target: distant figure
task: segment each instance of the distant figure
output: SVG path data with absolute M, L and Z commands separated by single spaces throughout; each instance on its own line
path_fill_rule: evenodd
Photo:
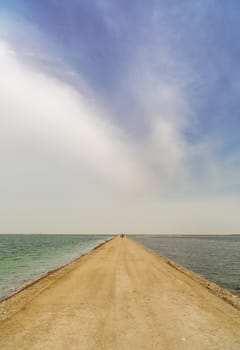
M 124 234 L 121 234 L 120 237 L 123 238 L 124 238 Z

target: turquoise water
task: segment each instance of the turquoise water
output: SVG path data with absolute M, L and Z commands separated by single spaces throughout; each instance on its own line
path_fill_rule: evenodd
M 13 293 L 25 285 L 45 274 L 51 270 L 67 263 L 88 251 L 100 243 L 110 238 L 109 236 L 67 235 L 0 235 L 0 300 Z M 240 236 L 146 236 L 140 236 L 130 236 L 159 254 L 166 256 L 197 273 L 229 290 L 235 294 L 240 296 Z
M 110 238 L 109 236 L 91 235 L 0 235 L 0 300 L 20 289 L 22 287 L 32 281 L 44 275 L 49 271 L 65 264 L 87 252 L 100 243 Z
M 225 288 L 229 290 L 236 295 L 240 295 L 240 236 L 146 236 L 148 235 L 142 236 L 131 236 L 136 240 L 161 255 L 166 256 L 180 264 Z

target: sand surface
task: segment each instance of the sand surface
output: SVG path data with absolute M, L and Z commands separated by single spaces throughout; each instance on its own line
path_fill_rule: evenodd
M 130 349 L 161 349 L 165 350 L 186 349 L 193 350 L 204 349 L 240 350 L 240 311 L 214 294 L 188 275 L 168 264 L 167 260 L 152 252 L 130 239 L 117 237 L 101 246 L 73 263 L 48 276 L 0 304 L 0 349 L 50 349 L 97 349 L 117 349 L 121 350 Z

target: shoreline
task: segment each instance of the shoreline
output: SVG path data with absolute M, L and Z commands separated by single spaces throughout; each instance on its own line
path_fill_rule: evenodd
M 226 302 L 238 310 L 240 310 L 240 296 L 234 294 L 230 291 L 222 287 L 216 283 L 208 279 L 201 275 L 196 273 L 173 260 L 165 256 L 159 254 L 153 250 L 134 240 L 134 242 L 146 250 L 160 258 L 167 263 L 167 264 L 183 274 L 189 277 L 211 292 L 214 295 L 218 297 Z M 118 236 L 113 236 L 105 240 L 81 255 L 66 263 L 65 264 L 50 270 L 20 288 L 9 295 L 0 300 L 0 321 L 4 319 L 2 312 L 2 305 L 10 299 L 15 297 L 19 294 L 27 290 L 42 281 L 50 279 L 53 279 L 53 282 L 60 277 L 56 276 L 58 272 L 64 274 L 69 272 L 75 266 L 71 266 L 82 258 L 89 255 L 90 253 L 104 245 Z
M 169 265 L 178 271 L 189 277 L 193 280 L 195 281 L 208 290 L 216 296 L 223 300 L 235 308 L 239 310 L 240 310 L 240 296 L 234 294 L 229 290 L 225 288 L 222 287 L 216 283 L 208 279 L 201 275 L 196 273 L 180 264 L 173 260 L 165 256 L 163 256 L 159 254 L 151 249 L 138 242 L 135 242 L 138 244 L 143 248 L 159 257 Z
M 161 256 L 137 242 L 127 237 L 121 238 L 117 236 L 101 243 L 89 252 L 70 263 L 48 274 L 24 289 L 0 303 L 0 348 L 6 350 L 23 348 L 37 350 L 44 348 L 55 350 L 64 349 L 118 349 L 169 349 L 198 350 L 216 348 L 220 350 L 238 350 L 240 346 L 240 313 L 238 308 L 227 300 L 228 292 L 170 260 Z
M 195 281 L 208 290 L 214 295 L 223 300 L 238 310 L 240 310 L 240 297 L 232 293 L 228 290 L 200 275 L 187 268 L 173 260 L 165 256 L 159 254 L 153 250 L 136 241 L 133 239 L 135 243 L 139 245 L 142 248 L 161 259 L 176 270 L 189 277 L 194 281 Z M 83 258 L 87 256 L 108 242 L 114 239 L 119 236 L 113 236 L 105 240 L 81 255 L 65 264 L 48 271 L 43 275 L 28 283 L 16 291 L 2 299 L 0 299 L 0 321 L 5 319 L 3 313 L 2 308 L 7 301 L 18 296 L 20 294 L 28 291 L 32 287 L 36 285 L 41 282 L 48 282 L 49 279 L 53 279 L 52 283 L 59 278 L 58 273 L 62 275 L 69 272 L 73 269 L 75 264 Z M 44 287 L 43 286 L 43 290 L 49 287 L 50 286 Z M 31 292 L 34 294 L 34 290 Z
M 86 256 L 106 243 L 110 241 L 116 237 L 112 236 L 111 237 L 98 244 L 92 248 L 88 251 L 73 259 L 63 265 L 62 265 L 43 273 L 42 275 L 24 285 L 9 295 L 0 299 L 0 321 L 11 316 L 16 310 L 8 312 L 8 314 L 4 309 L 5 303 L 21 294 L 22 293 L 26 292 L 32 287 L 33 287 L 39 283 L 44 282 L 49 282 L 49 280 L 53 279 L 52 283 L 54 283 L 56 277 L 57 280 L 59 278 L 57 273 L 68 273 L 80 259 Z M 25 306 L 21 305 L 18 309 L 22 309 L 20 308 Z M 45 286 L 43 290 L 49 286 Z M 32 293 L 36 292 L 33 289 Z

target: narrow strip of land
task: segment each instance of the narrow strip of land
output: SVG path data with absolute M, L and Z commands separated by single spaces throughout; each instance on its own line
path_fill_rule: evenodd
M 5 315 L 0 323 L 0 349 L 29 349 L 33 350 L 42 349 L 69 349 L 94 350 L 105 349 L 114 350 L 137 349 L 154 349 L 173 350 L 177 349 L 196 350 L 210 349 L 225 350 L 240 350 L 240 312 L 235 308 L 218 297 L 190 277 L 166 263 L 164 259 L 130 239 L 117 237 L 91 252 L 71 265 L 28 288 L 0 305 Z

